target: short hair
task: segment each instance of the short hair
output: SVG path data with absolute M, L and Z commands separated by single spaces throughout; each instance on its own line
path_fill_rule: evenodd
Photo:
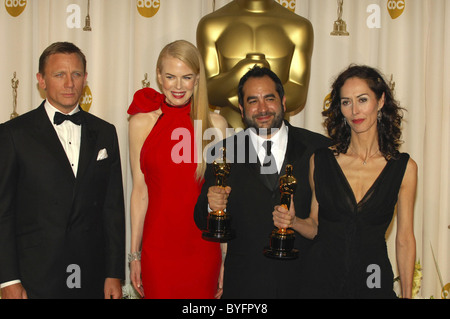
M 246 82 L 249 78 L 261 78 L 265 76 L 269 76 L 273 80 L 275 84 L 277 93 L 279 94 L 280 100 L 283 100 L 284 94 L 284 88 L 282 83 L 278 76 L 274 72 L 269 69 L 265 67 L 260 67 L 256 65 L 246 73 L 240 80 L 238 87 L 238 101 L 241 106 L 244 106 L 244 96 L 243 87 Z
M 86 72 L 86 58 L 84 54 L 77 46 L 72 43 L 68 42 L 55 42 L 46 48 L 41 55 L 39 61 L 39 73 L 43 75 L 45 74 L 45 67 L 49 57 L 52 55 L 60 53 L 65 54 L 77 54 L 82 62 L 83 64 L 84 72 Z

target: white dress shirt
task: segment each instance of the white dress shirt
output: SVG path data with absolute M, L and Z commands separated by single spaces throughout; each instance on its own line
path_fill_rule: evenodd
M 271 136 L 272 146 L 271 151 L 275 159 L 277 167 L 278 173 L 281 171 L 284 160 L 287 147 L 288 133 L 288 128 L 283 122 L 281 127 L 278 132 Z M 266 139 L 256 134 L 254 130 L 250 130 L 250 139 L 258 155 L 261 165 L 264 161 L 266 154 L 266 150 L 262 145 Z
M 77 125 L 72 122 L 67 120 L 59 125 L 53 124 L 53 119 L 55 112 L 59 112 L 56 108 L 51 105 L 47 100 L 45 103 L 45 109 L 54 128 L 65 151 L 68 159 L 73 171 L 75 177 L 77 172 L 79 158 L 81 139 L 81 125 Z M 79 108 L 77 107 L 67 115 L 71 115 L 79 112 Z

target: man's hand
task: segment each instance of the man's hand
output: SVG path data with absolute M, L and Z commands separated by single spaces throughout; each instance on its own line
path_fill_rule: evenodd
M 283 204 L 283 206 L 279 205 L 274 207 L 273 216 L 274 224 L 276 227 L 286 229 L 294 226 L 294 224 L 296 221 L 295 208 L 294 206 L 293 195 L 291 195 L 291 203 L 289 211 Z
M 17 283 L 3 288 L 1 290 L 1 298 L 4 299 L 28 299 L 26 291 L 23 287 L 21 283 Z
M 104 288 L 105 299 L 121 299 L 122 297 L 122 288 L 121 281 L 120 279 L 112 278 L 106 278 Z
M 208 203 L 211 210 L 215 211 L 220 210 L 225 210 L 228 200 L 229 195 L 231 191 L 231 189 L 229 186 L 225 187 L 215 186 L 213 186 L 208 189 L 208 193 L 207 195 L 208 199 Z

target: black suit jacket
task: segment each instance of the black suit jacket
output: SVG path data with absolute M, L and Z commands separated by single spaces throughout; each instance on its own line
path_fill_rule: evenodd
M 20 279 L 30 298 L 103 298 L 104 279 L 108 277 L 124 279 L 125 270 L 125 235 L 123 186 L 117 134 L 114 126 L 82 110 L 83 119 L 79 163 L 76 179 L 61 144 L 42 103 L 40 107 L 0 126 L 0 282 Z M 98 152 L 105 148 L 109 157 L 103 160 L 97 160 Z M 69 288 L 68 283 L 78 283 L 80 278 L 81 288 Z
M 232 217 L 231 225 L 236 234 L 235 238 L 228 242 L 228 248 L 225 265 L 223 298 L 294 298 L 299 297 L 297 291 L 302 279 L 301 269 L 305 253 L 312 242 L 296 233 L 295 246 L 300 252 L 297 260 L 282 261 L 271 259 L 263 255 L 264 248 L 269 246 L 269 237 L 274 227 L 272 213 L 275 205 L 279 205 L 280 199 L 279 185 L 270 185 L 260 171 L 261 166 L 258 160 L 247 130 L 238 133 L 215 146 L 208 161 L 221 154 L 216 151 L 224 145 L 227 150 L 227 159 L 232 161 L 230 174 L 226 184 L 232 188 L 228 200 L 227 211 Z M 284 175 L 286 163 L 293 165 L 293 172 L 298 182 L 294 198 L 297 217 L 305 218 L 309 216 L 311 199 L 311 192 L 308 179 L 309 171 L 309 159 L 315 149 L 329 145 L 330 141 L 322 135 L 299 128 L 294 127 L 285 122 L 289 128 L 288 135 L 288 143 L 283 168 L 280 175 Z M 206 195 L 210 186 L 214 185 L 215 179 L 211 165 L 209 163 L 205 176 L 205 181 L 195 209 L 194 216 L 197 226 L 201 229 L 205 229 L 206 225 L 208 201 Z

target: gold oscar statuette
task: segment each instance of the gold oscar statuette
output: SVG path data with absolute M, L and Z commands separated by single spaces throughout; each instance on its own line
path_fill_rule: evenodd
M 291 260 L 298 258 L 298 250 L 294 248 L 294 241 L 295 239 L 294 230 L 281 228 L 273 231 L 270 236 L 270 247 L 264 249 L 264 255 L 271 258 Z M 286 165 L 286 174 L 280 177 L 280 190 L 281 196 L 280 201 L 280 205 L 288 209 L 289 209 L 291 202 L 291 196 L 295 191 L 297 185 L 297 181 L 293 174 L 293 169 L 292 165 Z
M 17 108 L 17 90 L 19 85 L 19 81 L 16 77 L 16 72 L 14 72 L 13 77 L 11 80 L 12 89 L 13 93 L 13 113 L 11 113 L 10 118 L 11 119 L 18 117 L 20 115 L 16 112 Z
M 218 210 L 216 211 L 212 211 L 208 213 L 207 224 L 207 229 L 203 231 L 202 236 L 205 240 L 217 242 L 226 242 L 234 237 L 234 233 L 231 229 L 231 215 L 224 210 Z M 214 172 L 216 179 L 216 186 L 222 187 L 226 188 L 226 180 L 230 173 L 230 164 L 226 160 L 226 149 L 222 147 L 222 158 L 217 160 L 212 163 Z
M 85 31 L 92 31 L 92 29 L 90 23 L 91 22 L 89 13 L 90 5 L 90 0 L 88 0 L 88 4 L 87 15 L 85 19 L 85 25 L 83 29 Z
M 148 74 L 146 73 L 144 74 L 144 78 L 141 82 L 142 84 L 142 88 L 149 88 L 150 86 L 150 81 L 148 79 Z
M 337 0 L 338 6 L 338 11 L 337 9 L 338 15 L 338 19 L 335 21 L 333 26 L 333 30 L 330 34 L 330 35 L 335 36 L 349 36 L 349 32 L 347 30 L 347 26 L 346 22 L 342 20 L 343 6 L 343 0 Z

